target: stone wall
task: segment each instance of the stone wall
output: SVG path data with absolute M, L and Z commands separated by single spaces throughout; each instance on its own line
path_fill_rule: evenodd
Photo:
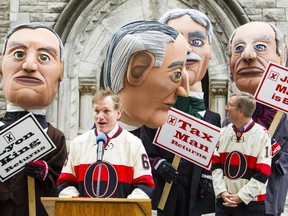
M 27 22 L 42 22 L 50 26 L 54 26 L 59 17 L 71 0 L 1 0 L 0 5 L 0 46 L 0 52 L 2 52 L 3 39 L 9 28 L 20 23 Z M 220 6 L 225 4 L 228 5 L 234 5 L 231 7 L 236 7 L 234 3 L 239 3 L 239 5 L 243 10 L 245 14 L 235 14 L 239 20 L 244 16 L 248 16 L 251 21 L 263 21 L 275 24 L 284 34 L 288 42 L 288 0 L 207 0 L 207 2 L 212 1 L 217 2 Z M 0 116 L 3 114 L 6 104 L 0 87 Z M 190 2 L 190 5 L 199 5 L 200 2 L 205 8 L 206 0 L 190 0 L 192 1 L 178 0 L 183 3 Z M 101 0 L 101 3 L 109 2 L 111 5 L 118 0 Z M 214 31 L 218 31 L 216 27 Z M 288 215 L 288 209 L 286 214 Z
M 2 48 L 2 42 L 4 37 L 6 33 L 9 28 L 10 22 L 10 15 L 9 11 L 10 5 L 10 1 L 8 0 L 2 0 L 0 3 L 0 12 L 1 10 L 0 17 L 0 34 L 1 44 L 0 48 Z
M 1 38 L 0 45 L 0 53 L 2 53 L 3 44 L 3 40 L 7 32 L 10 27 L 24 22 L 42 22 L 50 26 L 53 26 L 69 1 L 70 0 L 52 0 L 48 1 L 44 0 L 1 0 L 0 5 L 0 40 Z M 0 116 L 2 116 L 5 110 L 6 105 L 5 100 L 2 93 L 2 86 L 0 89 Z
M 0 17 L 0 53 L 2 53 L 2 48 L 3 40 L 10 26 L 10 1 L 8 0 L 2 0 L 0 3 L 0 12 L 1 10 Z M 0 116 L 2 115 L 5 110 L 6 105 L 5 102 L 5 98 L 3 97 L 2 90 L 2 86 L 1 84 L 0 91 Z
M 53 26 L 69 1 L 70 0 L 52 0 L 48 1 L 44 0 L 1 0 L 0 5 L 0 26 L 1 48 L 3 43 L 3 38 L 10 26 L 25 22 L 42 22 L 50 26 Z
M 285 36 L 287 42 L 288 41 L 287 36 L 288 38 L 288 1 L 286 0 L 237 0 L 240 4 L 251 21 L 262 21 L 274 23 L 282 32 Z

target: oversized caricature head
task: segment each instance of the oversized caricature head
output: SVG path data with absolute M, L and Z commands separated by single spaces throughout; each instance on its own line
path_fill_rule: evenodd
M 58 89 L 59 83 L 62 79 L 64 70 L 63 65 L 63 45 L 58 35 L 53 30 L 42 24 L 38 23 L 29 23 L 17 26 L 9 31 L 4 40 L 3 52 L 3 56 L 1 56 L 1 71 L 3 78 L 3 86 L 2 86 L 4 95 L 10 104 L 21 107 L 26 110 L 33 109 L 46 108 L 53 100 Z
M 239 90 L 248 92 L 254 94 L 262 77 L 266 67 L 269 61 L 285 66 L 287 55 L 287 51 L 283 35 L 274 25 L 263 22 L 251 22 L 241 26 L 236 29 L 230 38 L 229 45 L 229 60 L 231 77 Z
M 128 125 L 137 126 L 145 125 L 152 128 L 162 126 L 165 122 L 170 108 L 176 101 L 177 96 L 188 96 L 188 75 L 185 69 L 186 54 L 188 47 L 184 37 L 176 30 L 168 26 L 155 21 L 137 21 L 124 26 L 114 34 L 109 44 L 103 70 L 104 87 L 113 89 L 111 90 L 118 94 L 123 104 L 123 112 L 120 120 Z
M 159 20 L 160 22 L 165 23 L 173 27 L 179 31 L 185 38 L 188 43 L 189 47 L 187 55 L 186 68 L 189 75 L 189 85 L 191 86 L 198 82 L 202 80 L 205 75 L 206 71 L 208 67 L 209 61 L 212 57 L 212 49 L 211 45 L 213 30 L 212 24 L 208 18 L 205 14 L 197 10 L 191 9 L 173 9 L 166 12 Z

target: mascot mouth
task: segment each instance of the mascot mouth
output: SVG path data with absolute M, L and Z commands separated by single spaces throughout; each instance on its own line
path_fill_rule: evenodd
M 237 72 L 237 76 L 238 75 L 242 77 L 256 77 L 263 76 L 264 71 L 262 69 L 256 68 L 244 68 L 246 69 L 242 69 Z
M 29 86 L 36 86 L 45 84 L 43 82 L 43 81 L 34 77 L 22 76 L 20 77 L 18 77 L 14 79 L 16 82 L 22 85 Z

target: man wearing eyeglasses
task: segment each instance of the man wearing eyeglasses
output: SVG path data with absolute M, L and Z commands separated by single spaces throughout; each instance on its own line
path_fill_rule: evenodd
M 212 158 L 212 176 L 214 191 L 217 199 L 215 208 L 216 216 L 225 215 L 247 215 L 260 216 L 265 215 L 266 184 L 267 184 L 271 169 L 271 140 L 266 128 L 253 121 L 252 116 L 256 106 L 256 102 L 251 93 L 241 92 L 231 94 L 229 98 L 229 103 L 225 107 L 228 119 L 231 123 L 222 129 L 220 138 Z
M 266 67 L 270 61 L 280 65 L 287 66 L 287 49 L 284 36 L 279 29 L 270 23 L 260 22 L 250 22 L 237 28 L 231 36 L 229 42 L 229 61 L 231 77 L 239 90 L 248 92 L 254 94 L 263 75 Z M 271 173 L 267 187 L 267 195 L 265 203 L 266 212 L 266 216 L 279 216 L 283 212 L 288 189 L 288 114 L 284 113 L 273 135 L 271 135 L 272 140 L 281 146 L 281 151 L 272 158 Z M 255 112 L 252 117 L 254 121 L 269 129 L 271 123 L 275 116 L 276 110 L 261 104 L 257 103 Z

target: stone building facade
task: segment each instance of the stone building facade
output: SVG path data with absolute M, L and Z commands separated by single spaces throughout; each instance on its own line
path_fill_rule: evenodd
M 230 86 L 226 57 L 227 45 L 229 36 L 237 26 L 253 20 L 258 20 L 274 23 L 288 37 L 288 2 L 283 0 L 188 0 L 82 0 L 2 0 L 0 4 L 0 48 L 2 48 L 3 39 L 9 28 L 24 22 L 42 22 L 54 28 L 60 34 L 65 46 L 65 77 L 60 86 L 59 92 L 53 104 L 49 107 L 47 116 L 52 123 L 66 134 L 68 141 L 72 139 L 80 133 L 89 129 L 93 123 L 92 116 L 91 98 L 99 87 L 100 73 L 108 41 L 112 33 L 125 23 L 142 19 L 158 19 L 163 13 L 169 9 L 178 7 L 199 9 L 208 15 L 214 26 L 213 49 L 213 56 L 208 71 L 208 76 L 205 80 L 208 104 L 211 110 L 219 112 L 224 119 L 225 115 L 224 107 Z M 0 115 L 4 112 L 6 103 L 0 91 Z
M 288 0 L 282 0 L 17 0 L 16 0 L 0 0 L 0 49 L 2 51 L 3 39 L 9 28 L 24 22 L 42 22 L 54 28 L 60 34 L 65 46 L 65 75 L 53 104 L 49 107 L 47 115 L 51 122 L 65 133 L 68 142 L 79 134 L 91 128 L 93 122 L 91 100 L 93 95 L 99 87 L 100 73 L 107 45 L 112 33 L 125 23 L 137 20 L 146 19 L 156 20 L 167 10 L 173 8 L 193 8 L 198 9 L 207 14 L 214 26 L 213 49 L 213 55 L 207 74 L 206 87 L 210 109 L 220 113 L 223 119 L 225 117 L 224 108 L 229 90 L 231 88 L 226 60 L 226 55 L 228 39 L 233 30 L 240 25 L 250 21 L 263 21 L 275 24 L 284 34 L 287 42 L 288 32 Z M 5 111 L 6 103 L 0 87 L 0 116 Z

